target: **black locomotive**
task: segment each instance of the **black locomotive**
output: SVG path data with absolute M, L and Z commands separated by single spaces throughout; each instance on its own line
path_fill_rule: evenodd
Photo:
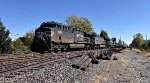
M 52 21 L 50 22 L 43 22 L 40 27 L 35 30 L 35 34 L 31 48 L 32 51 L 35 52 L 52 51 L 59 51 L 72 50 L 76 50 L 76 49 L 80 50 L 87 49 L 85 50 L 93 49 L 106 48 L 112 46 L 112 43 L 109 41 L 105 40 L 101 37 L 98 37 L 94 35 L 80 31 L 78 28 L 75 28 L 67 26 L 64 24 Z

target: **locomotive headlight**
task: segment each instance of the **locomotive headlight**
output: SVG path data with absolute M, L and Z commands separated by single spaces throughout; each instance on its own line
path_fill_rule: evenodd
M 85 38 L 83 37 L 85 36 L 81 35 L 82 38 Z
M 59 34 L 62 34 L 62 31 L 58 31 Z

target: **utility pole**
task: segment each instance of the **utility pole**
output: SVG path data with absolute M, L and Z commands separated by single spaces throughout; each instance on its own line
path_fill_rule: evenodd
M 146 35 L 146 42 L 147 40 L 147 33 Z
M 120 44 L 122 44 L 121 35 L 120 37 Z

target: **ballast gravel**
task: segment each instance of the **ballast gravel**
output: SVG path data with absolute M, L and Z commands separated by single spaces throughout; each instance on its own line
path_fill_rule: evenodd
M 149 59 L 141 54 L 139 53 L 137 53 L 131 50 L 125 49 L 127 50 L 124 50 L 120 53 L 114 54 L 112 55 L 117 57 L 117 60 L 99 60 L 99 64 L 90 64 L 88 68 L 87 67 L 85 71 L 79 70 L 81 69 L 72 68 L 72 62 L 73 62 L 75 58 L 73 59 L 65 59 L 53 62 L 46 65 L 37 67 L 38 68 L 30 69 L 14 73 L 1 77 L 0 78 L 0 83 L 150 83 L 150 59 Z

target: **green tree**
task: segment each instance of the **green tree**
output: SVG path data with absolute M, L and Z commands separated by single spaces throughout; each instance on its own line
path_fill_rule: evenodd
M 27 32 L 29 33 L 26 33 L 26 35 L 22 37 L 20 37 L 14 41 L 13 40 L 12 46 L 14 53 L 26 53 L 31 52 L 31 47 L 30 49 L 33 39 L 33 34 L 35 33 L 31 32 Z
M 27 32 L 25 36 L 19 38 L 21 41 L 22 39 L 22 41 L 26 47 L 28 47 L 30 50 L 30 47 L 33 41 L 33 37 L 34 33 L 32 32 Z
M 150 40 L 148 40 L 147 43 L 147 48 L 150 49 Z
M 10 52 L 11 48 L 11 38 L 9 36 L 10 33 L 8 29 L 7 31 L 6 29 L 2 22 L 1 21 L 0 19 L 0 53 L 6 53 Z
M 65 22 L 66 20 L 67 25 L 72 27 L 77 28 L 84 32 L 89 32 L 87 33 L 95 34 L 95 32 L 93 30 L 92 24 L 90 22 L 87 18 L 83 17 L 71 16 L 67 16 Z
M 13 46 L 12 44 L 14 53 L 25 53 L 29 51 L 29 50 L 24 44 L 22 41 L 23 40 L 17 39 L 14 41 L 13 42 Z
M 100 37 L 103 37 L 105 41 L 106 40 L 110 40 L 110 39 L 106 31 L 102 30 L 101 29 Z
M 134 47 L 135 48 L 141 49 L 144 43 L 144 39 L 142 34 L 138 33 L 137 34 L 133 36 L 133 40 L 130 46 Z

